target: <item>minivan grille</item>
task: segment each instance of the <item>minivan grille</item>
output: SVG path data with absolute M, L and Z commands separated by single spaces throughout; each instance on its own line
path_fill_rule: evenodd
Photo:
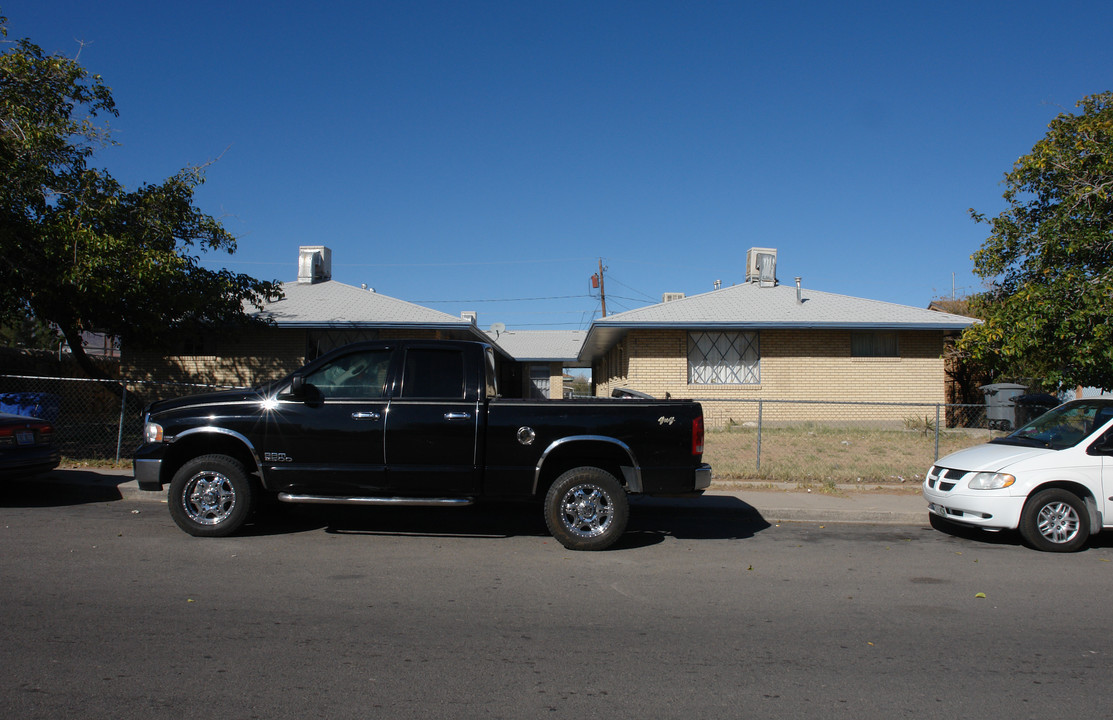
M 951 468 L 944 468 L 937 466 L 933 466 L 930 470 L 927 479 L 928 488 L 937 489 L 942 492 L 950 492 L 955 486 L 968 472 Z

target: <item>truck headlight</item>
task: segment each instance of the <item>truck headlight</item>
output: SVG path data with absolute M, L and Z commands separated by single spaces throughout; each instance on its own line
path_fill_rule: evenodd
M 969 482 L 968 487 L 975 490 L 990 490 L 1006 488 L 1014 484 L 1017 478 L 1009 474 L 985 472 L 979 472 L 974 475 Z
M 163 441 L 163 429 L 161 425 L 151 422 L 147 422 L 144 427 L 144 438 L 147 443 L 159 443 Z

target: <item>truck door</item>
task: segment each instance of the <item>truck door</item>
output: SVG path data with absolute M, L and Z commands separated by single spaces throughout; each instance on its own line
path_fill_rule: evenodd
M 478 491 L 477 446 L 481 409 L 478 386 L 479 369 L 474 353 L 466 353 L 463 348 L 411 346 L 405 349 L 401 382 L 389 405 L 386 428 L 386 459 L 388 483 L 393 492 L 403 495 L 423 496 L 472 493 Z
M 273 479 L 277 490 L 323 494 L 367 495 L 385 487 L 384 430 L 388 399 L 386 386 L 393 350 L 389 348 L 364 348 L 339 356 L 305 376 L 303 397 L 295 398 L 288 394 L 279 394 L 275 408 L 268 412 L 263 461 L 269 480 Z

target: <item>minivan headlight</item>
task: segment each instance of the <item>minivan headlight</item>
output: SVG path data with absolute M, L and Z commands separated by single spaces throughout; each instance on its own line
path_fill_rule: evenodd
M 979 472 L 972 477 L 968 485 L 969 489 L 980 490 L 990 490 L 1006 488 L 1014 484 L 1016 479 L 1013 475 L 1001 473 Z

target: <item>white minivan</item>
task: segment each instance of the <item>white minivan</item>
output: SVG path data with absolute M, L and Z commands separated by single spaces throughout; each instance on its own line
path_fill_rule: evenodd
M 950 522 L 989 530 L 1018 529 L 1023 539 L 1035 549 L 1065 553 L 1082 548 L 1091 534 L 1113 526 L 1113 397 L 1070 401 L 1053 409 L 1005 437 L 940 458 L 929 470 L 922 489 L 932 515 Z

